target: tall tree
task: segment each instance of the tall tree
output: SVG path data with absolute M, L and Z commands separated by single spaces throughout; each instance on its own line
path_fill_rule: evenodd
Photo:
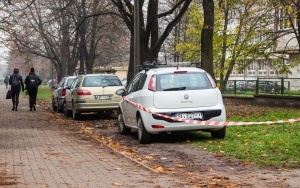
M 164 42 L 169 35 L 172 30 L 175 26 L 181 19 L 188 8 L 192 0 L 178 0 L 177 3 L 170 7 L 166 6 L 165 2 L 160 2 L 160 4 L 158 0 L 149 0 L 147 5 L 144 0 L 141 0 L 139 9 L 140 15 L 140 47 L 141 45 L 140 54 L 140 64 L 146 61 L 153 61 L 157 60 L 159 52 Z M 134 75 L 134 63 L 133 59 L 134 47 L 133 39 L 134 33 L 134 6 L 131 1 L 127 0 L 111 0 L 118 10 L 121 17 L 124 21 L 126 25 L 130 32 L 131 39 L 130 48 L 130 58 L 128 74 L 128 82 L 132 79 Z M 169 8 L 165 11 L 161 13 L 159 7 Z M 178 14 L 175 17 L 171 17 L 176 10 Z M 167 23 L 166 20 L 171 20 Z M 144 16 L 145 13 L 148 16 Z M 158 26 L 164 26 L 161 28 Z
M 201 67 L 205 70 L 214 78 L 213 56 L 213 40 L 214 20 L 214 1 L 212 0 L 203 0 L 204 20 L 204 22 L 201 35 Z

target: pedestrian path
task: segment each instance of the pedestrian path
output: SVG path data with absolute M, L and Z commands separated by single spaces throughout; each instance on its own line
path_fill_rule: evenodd
M 103 145 L 81 134 L 75 135 L 67 130 L 62 130 L 54 121 L 43 115 L 47 112 L 37 106 L 37 112 L 29 111 L 28 99 L 21 95 L 18 111 L 11 111 L 12 105 L 11 100 L 5 100 L 6 90 L 5 85 L 0 85 L 0 187 L 33 188 L 43 188 L 41 187 L 60 188 L 95 188 L 124 187 L 128 188 L 135 187 L 151 187 L 155 188 L 174 187 L 183 187 L 179 181 L 174 177 L 164 174 L 156 173 L 122 156 Z

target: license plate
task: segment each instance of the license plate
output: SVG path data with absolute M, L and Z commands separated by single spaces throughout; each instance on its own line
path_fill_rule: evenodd
M 95 95 L 95 99 L 98 100 L 110 100 L 111 98 L 111 96 L 109 95 Z
M 174 117 L 188 119 L 203 119 L 203 114 L 201 113 L 196 112 L 198 113 L 178 113 L 174 115 Z

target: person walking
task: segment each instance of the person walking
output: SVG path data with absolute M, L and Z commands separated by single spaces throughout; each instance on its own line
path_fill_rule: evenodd
M 6 84 L 6 90 L 8 88 L 9 78 L 9 76 L 6 76 L 4 80 L 5 86 Z
M 35 73 L 35 72 L 34 68 L 31 68 L 30 71 L 30 73 L 26 76 L 25 81 L 26 88 L 28 92 L 29 98 L 29 106 L 31 112 L 33 110 L 36 111 L 36 101 L 38 89 L 38 87 L 42 82 L 42 81 Z
M 12 111 L 18 111 L 19 97 L 19 95 L 22 88 L 22 91 L 24 91 L 24 85 L 23 80 L 21 75 L 19 75 L 19 69 L 15 67 L 12 76 L 11 74 L 9 80 L 9 84 L 11 87 L 12 96 L 12 100 L 13 106 Z

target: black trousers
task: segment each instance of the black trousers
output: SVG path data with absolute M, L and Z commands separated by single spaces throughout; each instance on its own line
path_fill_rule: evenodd
M 28 88 L 27 91 L 28 91 L 29 99 L 29 107 L 32 108 L 33 108 L 33 105 L 36 105 L 36 100 L 37 96 L 38 88 Z
M 11 89 L 12 95 L 12 99 L 13 107 L 16 108 L 18 106 L 19 102 L 19 100 L 20 90 Z

